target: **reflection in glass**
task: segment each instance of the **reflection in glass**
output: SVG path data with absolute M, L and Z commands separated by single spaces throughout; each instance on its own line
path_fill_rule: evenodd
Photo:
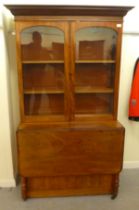
M 22 46 L 21 44 L 22 61 L 23 79 L 24 101 L 24 107 L 25 115 L 59 115 L 64 114 L 64 35 L 63 31 L 53 27 L 40 26 L 28 28 L 22 31 L 21 36 L 21 40 Z
M 64 95 L 62 94 L 56 95 L 58 94 L 27 94 L 25 95 L 24 96 L 25 114 L 28 115 L 56 115 L 63 114 L 64 106 Z
M 103 60 L 115 59 L 116 49 L 117 33 L 113 29 L 101 27 L 91 27 L 87 28 L 81 29 L 76 32 L 76 60 L 100 60 L 105 59 Z
M 36 27 L 32 27 L 24 30 L 21 34 L 21 41 L 22 45 L 21 48 L 22 54 L 22 58 L 24 61 L 29 60 L 63 60 L 64 58 L 64 35 L 62 31 L 56 28 L 52 27 L 49 27 L 40 26 Z
M 76 32 L 76 48 L 75 56 L 76 54 L 75 63 L 75 114 L 109 114 L 113 112 L 113 104 L 114 82 L 116 50 L 117 32 L 110 28 L 98 27 L 89 27 L 87 28 L 82 28 Z
M 58 90 L 63 90 L 64 88 L 64 65 L 62 64 L 23 64 L 23 82 L 24 90 L 29 90 L 27 89 L 34 90 Z

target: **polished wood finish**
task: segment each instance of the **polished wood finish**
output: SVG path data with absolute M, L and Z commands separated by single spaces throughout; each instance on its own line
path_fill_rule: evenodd
M 31 178 L 27 177 L 28 182 L 28 186 L 27 184 L 28 190 L 26 196 L 29 197 L 42 197 L 57 196 L 82 195 L 96 195 L 107 194 L 111 194 L 112 175 L 106 174 L 107 175 L 94 174 L 92 175 L 71 176 L 64 176 L 44 177 L 40 177 L 34 178 L 36 177 Z
M 119 185 L 119 174 L 114 174 L 113 177 L 113 181 L 111 182 L 113 182 L 112 186 L 113 186 L 112 194 L 111 198 L 114 199 L 117 197 Z
M 7 5 L 15 17 L 16 27 L 17 59 L 19 86 L 19 94 L 21 121 L 17 131 L 18 164 L 19 172 L 21 179 L 22 196 L 24 200 L 30 197 L 37 197 L 75 195 L 90 195 L 111 194 L 113 199 L 118 195 L 119 175 L 122 169 L 124 142 L 124 128 L 117 120 L 119 86 L 120 64 L 122 30 L 123 16 L 133 7 L 93 6 L 57 6 Z
M 19 158 L 19 169 L 21 177 L 23 176 L 27 177 L 26 197 L 37 197 L 54 196 L 67 195 L 108 194 L 112 194 L 112 198 L 116 197 L 118 188 L 118 179 L 117 177 L 122 168 L 121 156 L 123 156 L 124 130 L 122 126 L 117 124 L 114 122 L 110 122 L 106 123 L 83 124 L 79 126 L 79 124 L 61 128 L 56 126 L 50 127 L 46 126 L 46 124 L 40 126 L 40 128 L 34 129 L 34 125 L 28 126 L 19 130 L 17 134 Z M 35 158 L 37 154 L 37 159 Z
M 80 64 L 86 63 L 84 64 L 89 63 L 101 63 L 99 64 L 103 63 L 101 64 L 106 63 L 107 64 L 111 63 L 115 63 L 115 61 L 113 60 L 77 60 L 74 62 L 78 64 L 79 62 L 79 64 L 82 63 Z
M 113 93 L 113 89 L 111 88 L 105 88 L 101 87 L 103 88 L 99 87 L 101 88 L 97 87 L 95 88 L 89 87 L 84 87 L 80 86 L 82 87 L 78 86 L 75 88 L 75 93 L 81 93 L 79 94 L 86 93 Z
M 25 60 L 21 62 L 24 64 L 58 64 L 56 63 L 61 64 L 62 63 L 63 65 L 64 61 L 62 60 L 48 60 L 50 61 L 46 60 L 38 60 L 40 61 L 36 60 Z
M 109 174 L 121 172 L 120 171 L 122 167 L 120 160 L 123 152 L 122 148 L 123 148 L 124 131 L 122 127 L 118 129 L 113 128 L 110 130 L 110 126 L 103 126 L 103 127 L 96 123 L 96 127 L 91 126 L 84 129 L 84 125 L 77 128 L 72 127 L 68 129 L 62 129 L 55 128 L 51 129 L 35 129 L 26 129 L 18 131 L 19 162 L 21 163 L 19 166 L 21 176 L 32 177 L 50 176 L 67 175 L 75 175 L 99 173 L 105 173 Z M 35 158 L 37 153 L 37 159 Z M 102 139 L 102 135 L 104 136 Z
M 15 16 L 19 16 L 24 15 L 22 16 L 31 15 L 37 16 L 42 15 L 50 15 L 54 16 L 63 15 L 72 15 L 70 16 L 78 15 L 87 16 L 85 15 L 96 16 L 118 16 L 122 17 L 125 16 L 128 11 L 134 7 L 124 6 L 126 7 L 120 6 L 90 6 L 92 5 L 86 6 L 82 6 L 68 5 L 70 6 L 62 5 L 46 5 L 48 6 L 40 5 L 5 5 L 12 13 Z
M 25 201 L 27 198 L 27 178 L 23 177 L 21 177 L 21 187 L 22 193 L 22 197 Z
M 79 121 L 61 122 L 42 122 L 36 122 L 32 123 L 28 122 L 27 123 L 23 122 L 21 122 L 18 128 L 19 132 L 20 130 L 29 129 L 43 128 L 45 129 L 47 128 L 52 129 L 56 128 L 58 129 L 62 128 L 65 129 L 69 128 L 70 129 L 76 129 L 81 128 L 79 129 L 85 128 L 89 129 L 90 128 L 97 129 L 98 123 L 99 125 L 99 127 L 104 129 L 105 130 L 112 130 L 116 129 L 118 130 L 122 128 L 124 130 L 123 126 L 117 121 L 110 120 L 102 120 L 98 119 L 99 120 L 91 121 L 91 124 L 90 121 L 83 121 L 77 122 Z

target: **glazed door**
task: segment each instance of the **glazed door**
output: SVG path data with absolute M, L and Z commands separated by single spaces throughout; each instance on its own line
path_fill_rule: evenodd
M 72 43 L 72 55 L 73 63 L 72 67 L 74 96 L 74 113 L 73 117 L 75 120 L 82 119 L 100 119 L 107 118 L 111 119 L 116 118 L 117 110 L 118 86 L 119 76 L 119 65 L 120 61 L 118 55 L 120 50 L 121 30 L 122 25 L 120 23 L 117 29 L 117 24 L 110 22 L 111 23 L 95 22 L 91 23 L 91 22 L 77 22 L 72 24 L 72 32 L 73 36 Z
M 67 57 L 68 52 L 66 43 L 68 39 L 68 34 L 67 25 L 62 22 L 57 23 L 55 22 L 44 22 L 38 23 L 28 22 L 24 22 L 17 25 L 18 37 L 18 41 L 22 45 L 17 44 L 20 55 L 20 59 L 18 67 L 19 71 L 20 100 L 22 119 L 26 121 L 32 121 L 36 120 L 41 121 L 63 121 L 67 120 L 68 116 L 67 106 L 68 102 L 67 94 L 68 90 L 68 80 L 67 76 L 68 68 L 68 55 Z

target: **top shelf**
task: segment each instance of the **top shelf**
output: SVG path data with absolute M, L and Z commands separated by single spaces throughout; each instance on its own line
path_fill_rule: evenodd
M 26 60 L 21 62 L 23 63 L 21 64 L 63 64 L 64 62 L 64 60 Z
M 79 62 L 79 64 L 82 63 L 111 63 L 109 64 L 113 63 L 117 63 L 116 62 L 115 60 L 77 60 L 74 62 L 78 64 Z

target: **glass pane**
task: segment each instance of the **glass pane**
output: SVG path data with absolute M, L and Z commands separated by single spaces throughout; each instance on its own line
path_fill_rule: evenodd
M 108 28 L 100 27 L 91 27 L 87 28 L 81 29 L 80 30 L 76 32 L 76 60 L 102 60 L 115 59 L 116 51 L 117 32 L 112 29 Z
M 24 105 L 25 115 L 59 115 L 64 114 L 64 82 L 65 78 L 64 73 L 64 32 L 54 27 L 39 26 L 37 27 L 33 27 L 25 29 L 21 34 L 21 45 L 22 61 L 23 79 L 24 101 Z
M 31 61 L 34 60 L 63 60 L 64 58 L 64 33 L 60 30 L 56 28 L 52 27 L 43 26 L 39 26 L 37 27 L 33 27 L 26 29 L 21 33 L 22 53 L 22 60 L 26 61 L 27 60 Z
M 99 63 L 97 64 L 87 63 L 83 63 L 81 64 L 76 64 L 75 79 L 75 83 L 76 87 L 88 87 L 90 88 L 99 87 L 97 88 L 102 87 L 113 88 L 114 82 L 114 71 L 115 65 L 111 64 L 103 64 Z
M 116 57 L 116 50 L 117 32 L 110 28 L 98 27 L 91 27 L 87 28 L 84 28 L 77 31 L 76 34 L 75 71 L 75 114 L 109 114 L 113 112 L 113 102 L 114 84 L 114 80 Z
M 34 90 L 56 90 L 61 90 L 61 92 L 64 88 L 64 65 L 62 64 L 56 64 L 52 63 L 54 64 L 23 64 L 23 76 L 24 86 L 24 90 L 29 90 L 27 89 Z
M 56 94 L 25 94 L 25 114 L 28 115 L 45 115 L 43 114 L 49 115 L 58 114 L 62 114 L 64 109 L 64 98 L 63 94 L 58 95 Z
M 91 93 L 87 94 L 76 94 L 76 104 L 75 108 L 76 110 L 76 114 L 110 114 L 112 112 L 113 102 L 113 96 L 110 94 L 94 94 Z

